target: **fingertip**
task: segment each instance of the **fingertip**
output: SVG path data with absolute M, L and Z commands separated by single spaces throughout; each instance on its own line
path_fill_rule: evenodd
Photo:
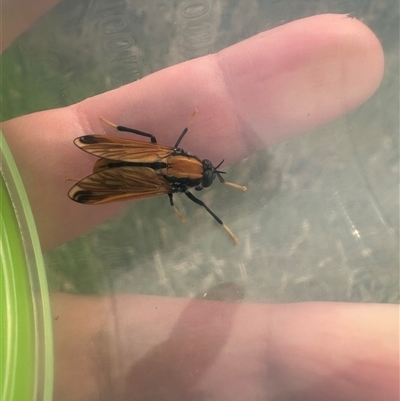
M 384 67 L 383 51 L 378 39 L 372 31 L 361 22 L 346 15 L 326 14 L 298 20 L 259 34 L 223 51 L 218 55 L 225 79 L 236 84 L 229 89 L 233 107 L 239 112 L 240 120 L 249 122 L 252 132 L 262 132 L 263 145 L 269 145 L 308 131 L 335 119 L 357 107 L 371 97 L 378 87 L 382 79 Z

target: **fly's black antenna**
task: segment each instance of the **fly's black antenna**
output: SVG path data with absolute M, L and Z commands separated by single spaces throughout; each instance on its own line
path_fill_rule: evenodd
M 220 166 L 224 163 L 224 159 L 215 167 L 214 168 L 215 172 L 219 172 L 217 171 Z

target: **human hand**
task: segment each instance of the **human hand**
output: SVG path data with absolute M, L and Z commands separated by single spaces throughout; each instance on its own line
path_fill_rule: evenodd
M 209 400 L 250 401 L 381 401 L 398 401 L 399 395 L 399 305 L 340 303 L 257 304 L 221 302 L 192 299 L 129 295 L 118 295 L 107 297 L 52 294 L 51 302 L 53 316 L 59 317 L 54 322 L 55 352 L 55 400 L 89 401 L 94 400 L 146 401 L 150 400 L 171 401 Z
M 121 296 L 98 298 L 54 294 L 52 298 L 53 314 L 60 317 L 55 323 L 56 353 L 56 398 L 90 399 L 103 383 L 109 399 L 167 399 L 292 400 L 358 400 L 398 399 L 398 306 L 336 304 L 262 305 L 215 302 L 172 298 Z M 382 50 L 375 36 L 362 24 L 345 16 L 325 15 L 298 21 L 255 36 L 217 54 L 194 60 L 159 72 L 142 80 L 64 109 L 48 111 L 18 118 L 4 124 L 4 131 L 12 148 L 26 186 L 37 223 L 43 247 L 47 249 L 69 240 L 97 224 L 124 205 L 107 205 L 100 208 L 77 205 L 67 198 L 63 176 L 84 177 L 93 160 L 72 146 L 72 140 L 79 135 L 105 132 L 98 119 L 99 114 L 112 121 L 154 133 L 161 143 L 171 144 L 193 108 L 201 110 L 192 126 L 187 148 L 197 155 L 218 159 L 222 148 L 229 146 L 229 162 L 234 162 L 261 148 L 308 131 L 342 115 L 365 101 L 377 88 L 383 73 Z M 115 321 L 120 322 L 117 333 Z
M 372 95 L 381 80 L 383 69 L 382 50 L 378 41 L 369 29 L 357 21 L 342 15 L 323 15 L 294 22 L 255 36 L 217 53 L 168 68 L 136 82 L 65 108 L 27 115 L 4 123 L 4 133 L 12 149 L 25 184 L 36 221 L 42 247 L 47 250 L 81 234 L 122 208 L 125 204 L 112 204 L 93 207 L 73 203 L 66 195 L 69 189 L 63 177 L 82 178 L 90 172 L 94 158 L 79 151 L 73 144 L 73 138 L 90 133 L 117 133 L 100 122 L 99 115 L 119 124 L 136 128 L 156 135 L 159 142 L 166 145 L 173 144 L 194 108 L 198 108 L 199 112 L 185 140 L 185 148 L 200 157 L 215 160 L 225 158 L 227 164 L 241 159 L 260 149 L 308 131 L 330 121 L 355 108 Z

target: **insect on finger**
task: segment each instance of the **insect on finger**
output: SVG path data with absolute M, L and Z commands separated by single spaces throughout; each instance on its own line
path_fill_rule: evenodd
M 150 139 L 150 142 L 104 135 L 85 135 L 74 140 L 75 145 L 84 151 L 99 157 L 93 168 L 93 173 L 78 181 L 70 190 L 68 194 L 71 199 L 79 203 L 93 205 L 125 200 L 141 199 L 161 195 L 168 195 L 172 206 L 181 221 L 185 220 L 173 203 L 173 193 L 184 193 L 192 201 L 205 209 L 225 230 L 233 240 L 235 244 L 239 242 L 238 238 L 208 206 L 189 191 L 193 188 L 198 191 L 211 186 L 217 176 L 221 183 L 242 191 L 246 191 L 247 187 L 225 181 L 222 176 L 225 172 L 218 170 L 223 161 L 215 167 L 208 159 L 200 159 L 178 147 L 184 138 L 198 110 L 195 108 L 187 124 L 173 147 L 158 144 L 155 136 L 146 132 L 112 123 L 100 116 L 102 122 L 122 132 L 127 132 Z

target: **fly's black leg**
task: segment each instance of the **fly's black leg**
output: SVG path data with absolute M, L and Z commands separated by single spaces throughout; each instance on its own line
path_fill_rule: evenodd
M 222 225 L 225 230 L 226 230 L 233 240 L 236 245 L 239 241 L 238 239 L 233 233 L 223 222 L 204 202 L 194 196 L 191 192 L 187 191 L 185 193 L 188 198 L 197 204 L 204 207 L 214 218 L 218 223 Z
M 220 182 L 224 184 L 243 191 L 247 191 L 247 187 L 246 186 L 242 186 L 237 184 L 226 181 L 225 180 L 220 174 L 224 172 L 216 171 L 216 174 L 220 181 Z
M 170 204 L 174 209 L 174 210 L 176 213 L 178 217 L 181 221 L 182 222 L 186 221 L 185 220 L 185 219 L 182 215 L 178 210 L 174 204 L 173 197 L 173 193 L 169 193 L 168 196 L 169 196 Z
M 188 130 L 188 127 L 186 127 L 183 131 L 179 138 L 178 139 L 174 147 L 175 150 L 180 148 L 178 148 L 178 147 L 183 138 L 186 134 Z
M 101 117 L 100 116 L 100 120 L 118 130 L 124 132 L 128 132 L 132 133 L 142 136 L 149 137 L 152 143 L 157 143 L 156 137 L 154 135 L 142 131 L 127 127 L 123 126 L 117 125 Z
M 150 138 L 151 142 L 153 143 L 157 143 L 156 137 L 154 135 L 142 131 L 127 127 L 123 126 L 117 126 L 116 129 L 120 131 L 133 133 L 138 135 L 143 136 Z
M 194 110 L 191 117 L 188 122 L 187 126 L 183 131 L 177 141 L 174 147 L 174 149 L 179 149 L 178 147 L 180 143 L 186 134 L 193 119 L 198 112 L 198 109 L 194 109 Z
M 213 212 L 208 207 L 204 202 L 194 196 L 191 192 L 187 191 L 185 193 L 188 198 L 197 204 L 204 207 L 214 218 L 218 223 L 222 225 L 224 224 L 220 218 Z

